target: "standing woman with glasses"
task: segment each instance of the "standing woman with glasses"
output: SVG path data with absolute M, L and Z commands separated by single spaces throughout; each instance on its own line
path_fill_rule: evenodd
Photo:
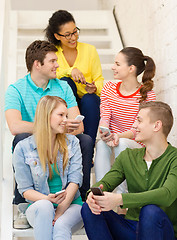
M 96 135 L 100 117 L 100 96 L 103 85 L 103 79 L 101 66 L 99 57 L 95 47 L 89 44 L 78 42 L 79 35 L 80 29 L 76 26 L 75 21 L 72 15 L 68 12 L 64 10 L 60 10 L 55 12 L 49 20 L 49 24 L 45 30 L 47 39 L 52 43 L 57 46 L 58 50 L 57 54 L 59 67 L 57 71 L 57 77 L 67 81 L 71 87 L 77 100 L 78 104 L 81 114 L 85 116 L 84 123 L 84 133 L 90 135 L 95 143 Z

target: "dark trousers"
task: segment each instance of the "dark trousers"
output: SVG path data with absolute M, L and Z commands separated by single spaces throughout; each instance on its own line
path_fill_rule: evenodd
M 93 149 L 93 141 L 91 137 L 85 134 L 78 134 L 76 137 L 80 140 L 80 144 L 82 155 L 83 173 L 83 183 L 80 189 L 79 189 L 81 194 L 82 200 L 85 201 L 85 199 L 86 193 L 90 187 L 90 174 L 92 165 Z M 15 186 L 13 204 L 25 203 L 25 199 L 19 194 L 17 187 L 17 183 L 15 181 Z M 30 136 L 32 134 L 26 133 L 21 133 L 23 134 L 16 135 L 14 139 L 12 144 L 13 150 L 18 142 Z
M 74 82 L 71 78 L 65 77 L 64 77 L 59 80 L 65 80 L 70 86 L 76 98 L 76 100 L 78 104 L 79 109 L 81 113 L 81 114 L 85 116 L 85 119 L 83 120 L 84 126 L 84 133 L 88 135 L 93 139 L 93 143 L 95 144 L 100 117 L 100 98 L 95 94 L 86 94 L 81 98 L 78 97 L 77 92 L 77 88 Z
M 88 203 L 84 203 L 82 207 L 81 212 L 84 223 L 85 229 L 89 240 L 175 240 L 173 225 L 166 214 L 162 209 L 155 205 L 147 205 L 142 207 L 139 218 L 139 223 L 138 221 L 128 220 L 119 215 L 113 211 L 102 212 L 100 215 L 93 214 L 87 204 Z

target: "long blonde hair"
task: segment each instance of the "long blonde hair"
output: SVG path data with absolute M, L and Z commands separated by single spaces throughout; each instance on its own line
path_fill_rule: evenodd
M 58 105 L 63 104 L 67 107 L 67 105 L 65 101 L 61 98 L 56 96 L 51 96 L 45 95 L 47 96 L 42 97 L 38 103 L 36 110 L 34 122 L 34 134 L 38 153 L 41 164 L 44 171 L 45 173 L 46 171 L 46 167 L 48 163 L 49 171 L 49 178 L 52 178 L 52 176 L 51 159 L 54 159 L 54 167 L 57 173 L 58 171 L 56 165 L 58 152 L 58 150 L 62 156 L 63 154 L 63 174 L 66 167 L 68 160 L 68 155 L 67 138 L 65 133 L 60 133 L 56 134 L 56 139 L 54 144 L 53 153 L 51 148 L 52 144 L 51 124 L 50 119 L 51 121 L 51 114 L 52 112 Z

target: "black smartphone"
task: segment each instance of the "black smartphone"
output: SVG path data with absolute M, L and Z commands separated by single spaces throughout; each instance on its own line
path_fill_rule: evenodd
M 104 194 L 100 187 L 91 187 L 91 190 L 94 195 L 103 196 Z

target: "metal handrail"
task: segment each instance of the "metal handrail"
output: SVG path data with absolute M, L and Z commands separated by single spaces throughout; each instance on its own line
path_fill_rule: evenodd
M 116 8 L 116 6 L 114 6 L 113 9 L 113 14 L 115 21 L 119 34 L 123 48 L 125 47 L 125 45 L 123 37 L 120 29 L 119 24 L 115 10 Z

